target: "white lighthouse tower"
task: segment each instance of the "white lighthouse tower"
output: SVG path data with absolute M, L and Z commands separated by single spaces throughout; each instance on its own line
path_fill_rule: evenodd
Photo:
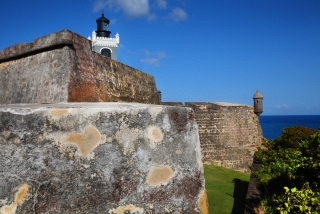
M 97 26 L 97 30 L 92 32 L 92 38 L 88 37 L 92 42 L 92 47 L 93 51 L 94 51 L 112 59 L 117 60 L 117 48 L 120 42 L 120 37 L 118 33 L 115 36 L 115 38 L 110 38 L 111 31 L 110 33 L 109 29 L 109 25 L 110 21 L 106 18 L 105 19 L 104 14 L 102 14 L 102 16 L 96 20 Z

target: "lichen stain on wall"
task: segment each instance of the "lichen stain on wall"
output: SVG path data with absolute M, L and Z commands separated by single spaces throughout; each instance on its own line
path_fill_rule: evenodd
M 0 214 L 13 214 L 16 212 L 17 206 L 21 205 L 24 202 L 29 199 L 29 191 L 31 187 L 31 186 L 26 183 L 20 187 L 18 191 L 15 195 L 15 197 L 13 202 L 11 205 L 7 205 L 3 206 L 0 210 Z
M 128 125 L 122 125 L 117 133 L 116 132 L 115 138 L 118 139 L 118 144 L 122 147 L 122 151 L 123 155 L 129 155 L 134 153 L 136 149 L 137 139 L 139 138 L 140 134 L 140 130 L 138 129 L 131 129 L 126 126 Z
M 65 137 L 65 142 L 69 142 L 75 144 L 83 157 L 88 157 L 88 156 L 99 144 L 101 139 L 101 135 L 98 129 L 92 126 L 90 126 L 86 128 L 83 134 L 73 133 L 69 134 L 69 135 L 66 139 Z
M 144 213 L 144 209 L 142 208 L 137 207 L 131 204 L 123 206 L 121 206 L 115 209 L 109 210 L 109 214 L 120 214 L 127 213 L 129 211 L 133 213 L 139 214 L 143 214 Z
M 149 139 L 149 146 L 151 149 L 155 149 L 158 143 L 162 141 L 163 139 L 163 133 L 160 128 L 159 128 L 155 126 L 151 126 L 146 129 L 146 136 L 147 134 L 146 138 Z
M 7 67 L 8 63 L 1 63 L 0 66 L 1 69 L 3 70 Z
M 179 148 L 179 149 L 176 150 L 176 154 L 179 155 L 181 155 L 183 152 L 183 150 Z
M 68 114 L 68 109 L 53 109 L 50 111 L 50 115 L 54 117 L 60 117 L 64 115 Z
M 148 130 L 148 135 L 150 139 L 151 140 L 157 143 L 163 140 L 163 134 L 161 130 L 160 129 L 160 128 L 152 126 L 153 127 L 149 127 Z
M 201 191 L 199 195 L 198 204 L 199 209 L 201 210 L 202 214 L 209 214 L 208 209 L 208 200 L 206 191 L 205 189 Z
M 154 187 L 162 185 L 167 185 L 170 180 L 173 176 L 174 175 L 173 171 L 171 167 L 167 165 L 163 166 L 152 166 L 147 177 L 147 179 L 146 181 L 148 185 Z

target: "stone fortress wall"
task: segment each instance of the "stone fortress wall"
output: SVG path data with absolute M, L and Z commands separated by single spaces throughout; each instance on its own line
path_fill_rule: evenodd
M 252 106 L 224 103 L 188 103 L 184 104 L 164 102 L 159 105 L 127 104 L 107 105 L 102 102 L 132 102 L 150 104 L 160 104 L 160 97 L 153 77 L 149 75 L 92 51 L 91 41 L 67 30 L 39 38 L 32 43 L 15 45 L 0 52 L 0 150 L 4 158 L 0 159 L 2 180 L 0 186 L 7 190 L 0 192 L 0 198 L 9 198 L 12 203 L 3 206 L 0 211 L 25 206 L 34 212 L 44 210 L 90 211 L 94 209 L 88 201 L 110 201 L 98 208 L 102 210 L 129 210 L 145 213 L 163 213 L 167 210 L 183 212 L 192 209 L 196 213 L 207 213 L 202 163 L 215 164 L 249 173 L 248 165 L 252 163 L 253 153 L 262 140 L 261 126 Z M 75 200 L 69 205 L 64 202 L 60 190 L 64 183 L 68 184 L 69 180 L 78 180 L 70 189 L 79 189 L 72 196 Z M 107 188 L 112 198 L 106 198 L 101 191 L 91 192 L 82 197 L 84 187 L 91 189 Z M 25 198 L 20 202 L 14 202 L 14 194 L 20 194 L 20 190 L 25 193 Z M 105 172 L 99 166 L 105 162 L 110 163 Z M 50 196 L 60 203 L 46 204 Z M 50 164 L 52 162 L 66 164 L 63 168 Z M 18 164 L 7 167 L 7 159 Z M 105 151 L 107 155 L 115 155 L 116 162 L 110 157 L 103 156 Z M 12 177 L 16 178 L 10 184 L 6 181 Z M 92 187 L 90 179 L 99 186 Z M 89 147 L 84 146 L 86 141 L 91 142 Z M 23 203 L 31 197 L 33 202 Z M 28 160 L 20 163 L 22 156 Z M 27 171 L 20 167 L 33 169 Z M 78 172 L 72 177 L 73 170 Z M 186 183 L 189 189 L 183 189 Z M 43 181 L 42 176 L 49 179 Z M 113 154 L 106 150 L 111 149 Z
M 258 116 L 254 113 L 253 106 L 229 103 L 220 103 L 190 102 L 186 102 L 184 107 L 189 107 L 193 109 L 195 113 L 195 118 L 198 125 L 202 153 L 203 163 L 210 164 L 219 165 L 239 171 L 249 173 L 250 171 L 248 166 L 252 164 L 253 159 L 253 155 L 259 145 L 261 145 L 263 136 Z M 163 102 L 162 105 L 183 106 L 183 104 L 179 102 Z
M 116 61 L 101 55 L 91 50 L 91 41 L 67 30 L 35 39 L 33 43 L 19 44 L 0 51 L 0 104 L 27 103 L 89 102 L 132 102 L 152 104 L 160 104 L 160 99 L 154 78 L 149 75 Z M 262 133 L 258 118 L 253 112 L 253 106 L 217 103 L 196 103 L 186 103 L 185 106 L 192 108 L 195 112 L 198 125 L 204 163 L 215 164 L 245 172 L 249 172 L 248 165 L 252 164 L 252 159 L 256 146 L 261 144 Z M 180 102 L 166 102 L 162 105 L 184 106 Z
M 32 104 L 22 104 L 0 105 L 0 200 L 0 214 L 27 213 L 107 213 L 111 214 L 122 213 L 150 214 L 175 213 L 208 213 L 208 207 L 203 172 L 198 131 L 191 109 L 178 107 L 153 105 L 147 104 L 106 102 L 100 103 L 76 103 Z
M 133 102 L 153 104 L 159 104 L 159 97 L 154 78 L 147 74 L 142 72 L 92 51 L 92 45 L 90 40 L 84 38 L 77 34 L 67 30 L 65 30 L 36 39 L 32 43 L 20 44 L 7 48 L 0 52 L 0 104 L 25 103 L 47 103 L 70 102 Z
M 91 41 L 69 31 L 62 31 L 35 40 L 34 43 L 17 45 L 0 52 L 0 200 L 0 213 L 138 213 L 208 213 L 208 206 L 204 180 L 199 137 L 197 126 L 194 120 L 194 114 L 190 108 L 155 105 L 161 102 L 153 77 L 130 67 L 91 51 Z

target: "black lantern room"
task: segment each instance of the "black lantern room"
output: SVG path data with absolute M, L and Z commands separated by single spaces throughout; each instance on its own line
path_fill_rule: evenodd
M 97 37 L 108 37 L 109 39 L 111 32 L 109 30 L 109 25 L 110 21 L 106 18 L 105 18 L 103 13 L 102 12 L 102 16 L 96 20 L 97 26 L 97 31 L 96 29 Z

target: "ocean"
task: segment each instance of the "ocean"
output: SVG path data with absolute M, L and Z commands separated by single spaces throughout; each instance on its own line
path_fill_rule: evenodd
M 317 130 L 320 126 L 320 115 L 305 115 L 283 116 L 262 116 L 264 115 L 260 116 L 260 122 L 264 137 L 271 140 L 281 135 L 283 129 L 287 127 L 298 126 L 302 126 Z

